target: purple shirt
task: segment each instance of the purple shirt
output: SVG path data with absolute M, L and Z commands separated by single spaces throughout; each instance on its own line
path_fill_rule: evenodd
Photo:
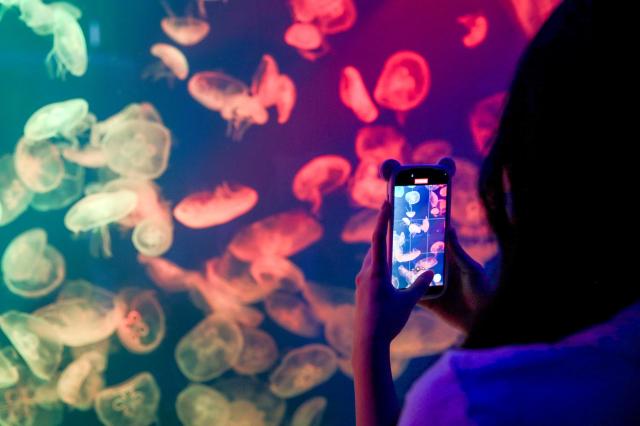
M 415 382 L 407 395 L 398 426 L 471 425 L 640 425 L 640 302 L 622 311 L 610 321 L 574 335 L 554 344 L 519 345 L 477 350 L 453 349 L 448 351 L 424 374 Z

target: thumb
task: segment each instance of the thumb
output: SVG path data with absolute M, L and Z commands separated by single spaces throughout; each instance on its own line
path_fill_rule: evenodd
M 416 278 L 414 282 L 407 292 L 407 296 L 413 305 L 415 305 L 425 293 L 427 289 L 432 281 L 434 276 L 434 272 L 430 270 L 427 270 Z

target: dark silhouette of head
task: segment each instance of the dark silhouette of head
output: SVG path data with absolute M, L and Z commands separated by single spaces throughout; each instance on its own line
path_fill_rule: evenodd
M 605 109 L 613 107 L 600 99 L 608 84 L 596 70 L 596 62 L 601 61 L 594 45 L 592 0 L 567 0 L 559 6 L 529 45 L 520 61 L 492 148 L 483 165 L 479 187 L 489 221 L 497 236 L 501 250 L 501 270 L 495 296 L 478 317 L 465 343 L 465 347 L 490 347 L 499 345 L 534 342 L 553 342 L 594 324 L 605 321 L 621 309 L 640 298 L 640 287 L 633 276 L 625 276 L 627 266 L 619 263 L 615 240 L 618 202 L 612 190 L 619 185 L 615 156 L 621 155 L 613 147 L 621 144 L 599 138 L 615 123 L 606 120 Z

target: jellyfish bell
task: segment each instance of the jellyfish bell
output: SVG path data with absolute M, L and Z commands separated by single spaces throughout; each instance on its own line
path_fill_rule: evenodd
M 123 189 L 111 192 L 100 192 L 86 196 L 73 205 L 67 212 L 64 219 L 65 227 L 74 233 L 90 231 L 117 221 L 125 217 L 134 210 L 138 202 L 138 198 L 135 192 Z
M 322 420 L 327 404 L 327 398 L 320 396 L 314 397 L 302 403 L 294 412 L 291 422 L 291 426 L 318 426 L 322 424 Z
M 333 0 L 331 1 L 315 1 L 316 9 L 316 14 L 318 25 L 324 34 L 334 34 L 346 31 L 352 27 L 355 23 L 357 16 L 356 8 L 353 0 Z
M 14 157 L 15 169 L 17 174 L 22 181 L 32 192 L 43 193 L 51 191 L 55 189 L 60 185 L 65 173 L 64 164 L 57 147 L 48 140 L 32 141 L 25 138 L 21 138 L 16 147 Z
M 341 240 L 346 243 L 370 243 L 377 221 L 378 214 L 375 210 L 367 209 L 363 209 L 349 218 L 342 231 L 341 236 Z
M 430 248 L 430 253 L 436 254 L 437 253 L 443 253 L 445 248 L 445 243 L 442 241 L 437 241 L 433 243 Z
M 67 12 L 61 13 L 63 9 L 57 8 L 58 13 L 54 14 L 56 21 L 54 32 L 54 47 L 47 57 L 47 66 L 52 70 L 55 63 L 56 66 L 55 76 L 64 77 L 67 72 L 77 77 L 83 76 L 86 73 L 88 61 L 86 42 L 82 29 L 74 17 Z
M 198 279 L 199 272 L 186 270 L 174 263 L 166 259 L 159 257 L 146 256 L 139 254 L 137 258 L 139 263 L 145 267 L 147 274 L 156 286 L 167 292 L 177 292 L 186 291 L 193 287 L 193 283 Z
M 101 390 L 95 397 L 95 410 L 100 421 L 107 426 L 136 425 L 150 425 L 156 421 L 158 408 L 160 400 L 160 390 L 154 377 L 149 372 L 141 372 L 122 383 Z
M 342 70 L 339 86 L 339 92 L 342 103 L 353 111 L 357 118 L 366 123 L 370 123 L 374 121 L 378 118 L 378 111 L 370 96 L 362 79 L 360 72 L 355 67 L 349 66 Z
M 18 176 L 14 164 L 14 156 L 8 154 L 0 157 L 0 226 L 7 225 L 18 217 L 26 210 L 34 195 Z
M 379 209 L 382 204 L 386 200 L 387 194 L 387 182 L 379 177 L 379 161 L 371 158 L 367 158 L 362 160 L 357 167 L 349 185 L 349 194 L 351 199 L 356 205 L 372 209 Z
M 346 183 L 351 171 L 351 165 L 345 158 L 335 155 L 325 155 L 316 157 L 301 167 L 294 177 L 292 187 L 293 192 L 297 199 L 310 202 L 312 213 L 317 214 L 322 204 L 322 199 L 323 195 L 330 193 Z
M 420 200 L 420 194 L 418 191 L 412 190 L 414 191 L 407 192 L 404 196 L 405 200 L 408 204 L 413 205 L 417 204 Z
M 406 112 L 416 107 L 424 101 L 430 89 L 431 83 L 431 76 L 428 64 L 422 56 L 412 51 L 401 51 L 394 54 L 386 61 L 374 91 L 374 97 L 379 105 L 400 112 Z
M 205 267 L 207 280 L 211 286 L 215 286 L 217 290 L 223 292 L 229 297 L 235 299 L 238 303 L 247 304 L 255 303 L 262 300 L 275 289 L 256 281 L 250 272 L 250 264 L 240 260 L 227 251 L 222 257 L 209 259 L 206 263 Z
M 283 424 L 283 420 L 286 410 L 286 402 L 272 393 L 266 384 L 254 377 L 248 376 L 237 376 L 226 379 L 217 380 L 213 385 L 215 389 L 224 395 L 230 403 L 232 414 L 229 425 L 272 426 L 277 426 Z
M 33 113 L 27 121 L 24 127 L 24 137 L 31 141 L 37 141 L 54 137 L 59 136 L 67 137 L 86 127 L 86 123 L 89 116 L 89 107 L 87 101 L 81 98 L 76 98 L 68 100 L 49 104 L 42 107 Z
M 233 370 L 238 374 L 251 375 L 261 373 L 269 369 L 275 362 L 278 356 L 278 351 L 275 340 L 266 332 L 256 328 L 246 327 L 241 327 L 244 343 L 243 347 L 237 359 L 232 365 Z
M 138 291 L 134 289 L 125 289 L 118 296 L 127 307 L 127 313 L 123 319 L 118 325 L 117 330 L 117 335 L 121 343 L 128 351 L 138 354 L 145 354 L 153 351 L 160 345 L 165 336 L 166 330 L 164 310 L 158 301 L 154 291 Z
M 300 50 L 311 51 L 322 48 L 324 41 L 324 36 L 320 29 L 315 24 L 300 22 L 296 22 L 289 26 L 285 32 L 284 39 L 285 43 Z
M 252 188 L 239 184 L 222 183 L 211 192 L 197 192 L 189 195 L 179 202 L 172 211 L 177 221 L 192 229 L 202 229 L 226 223 L 249 212 L 258 202 L 258 193 Z
M 249 272 L 255 281 L 263 290 L 266 295 L 278 289 L 282 289 L 292 292 L 297 292 L 304 288 L 305 282 L 305 278 L 302 270 L 286 258 L 276 257 L 261 257 L 251 263 Z
M 277 290 L 268 295 L 263 303 L 268 316 L 276 323 L 291 333 L 304 337 L 310 338 L 315 337 L 320 334 L 321 328 L 321 323 L 314 314 L 312 308 L 300 295 L 285 291 Z
M 279 69 L 276 60 L 270 55 L 266 54 L 262 56 L 261 61 L 252 79 L 251 90 L 251 95 L 257 97 L 261 104 L 267 108 L 275 104 L 278 94 L 278 78 L 280 75 Z
M 147 217 L 136 224 L 133 230 L 131 238 L 134 246 L 140 253 L 146 256 L 161 256 L 169 250 L 173 243 L 173 224 L 171 218 L 168 214 L 160 214 Z
M 226 397 L 215 389 L 211 387 L 199 384 L 190 384 L 178 394 L 176 401 L 176 412 L 179 419 L 184 426 L 227 425 L 230 418 L 231 414 L 230 404 Z
M 493 140 L 497 132 L 506 96 L 505 92 L 501 92 L 480 100 L 473 108 L 469 117 L 469 123 L 475 147 L 480 154 L 486 156 L 491 148 Z
M 102 375 L 95 369 L 95 363 L 91 359 L 93 355 L 88 353 L 70 363 L 59 376 L 56 387 L 58 397 L 66 404 L 74 408 L 81 410 L 88 410 L 93 407 L 94 400 L 98 392 L 104 388 L 105 384 Z
M 406 326 L 391 343 L 391 357 L 396 358 L 405 359 L 425 356 L 441 352 L 445 350 L 457 342 L 461 336 L 461 332 L 457 329 L 449 325 L 430 311 L 421 309 L 412 311 Z
M 191 96 L 198 102 L 207 108 L 216 111 L 221 111 L 233 98 L 249 95 L 249 89 L 246 84 L 238 80 L 223 73 L 214 71 L 202 71 L 192 75 L 188 83 L 188 90 Z
M 286 123 L 289 119 L 296 102 L 297 96 L 297 89 L 292 79 L 286 75 L 280 75 L 278 78 L 278 96 L 276 100 L 277 121 L 280 125 Z
M 169 16 L 171 17 L 166 17 L 161 20 L 161 28 L 167 36 L 177 43 L 184 46 L 191 46 L 199 43 L 207 36 L 210 30 L 209 24 L 204 20 L 192 17 L 181 17 Z
M 370 159 L 381 163 L 385 160 L 390 159 L 394 159 L 400 161 L 404 159 L 407 148 L 406 140 L 395 128 L 388 126 L 367 126 L 360 129 L 357 134 L 355 142 L 355 149 L 357 156 L 361 159 Z
M 465 34 L 462 40 L 463 45 L 468 48 L 474 48 L 480 45 L 486 38 L 488 30 L 488 20 L 483 14 L 468 14 L 458 17 L 457 22 L 462 25 L 467 29 L 467 34 Z
M 163 202 L 160 195 L 160 188 L 153 182 L 149 180 L 138 178 L 119 177 L 108 181 L 100 188 L 99 192 L 115 192 L 121 190 L 126 190 L 134 192 L 137 196 L 137 203 L 133 211 L 116 221 L 124 229 L 133 228 L 145 219 L 157 216 L 167 216 L 167 207 Z
M 287 353 L 284 357 L 281 362 L 271 374 L 269 378 L 271 391 L 278 396 L 285 398 L 290 398 L 302 394 L 328 380 L 335 372 L 337 368 L 337 358 L 335 353 L 330 347 L 320 344 L 310 344 L 295 349 Z
M 143 74 L 143 78 L 150 77 L 156 80 L 167 79 L 171 85 L 174 79 L 184 80 L 188 77 L 189 71 L 189 65 L 187 60 L 183 53 L 174 46 L 164 43 L 157 43 L 151 46 L 150 52 L 152 56 L 159 58 L 159 62 L 148 67 Z
M 111 170 L 123 176 L 150 179 L 156 178 L 163 174 L 167 167 L 171 142 L 171 136 L 167 128 L 158 123 L 141 120 L 127 120 L 111 128 L 104 137 L 103 144 L 108 166 Z

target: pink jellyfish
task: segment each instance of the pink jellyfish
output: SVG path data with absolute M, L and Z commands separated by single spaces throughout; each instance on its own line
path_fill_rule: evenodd
M 400 112 L 405 112 L 414 108 L 424 101 L 430 89 L 431 81 L 429 66 L 423 57 L 414 51 L 401 51 L 394 54 L 386 61 L 374 91 L 374 98 L 381 106 Z
M 345 158 L 334 155 L 325 155 L 314 158 L 303 166 L 296 174 L 293 181 L 292 190 L 297 199 L 311 202 L 313 214 L 317 214 L 322 204 L 322 196 L 335 190 L 339 187 L 345 184 L 351 172 L 351 165 Z
M 357 156 L 361 159 L 371 159 L 381 163 L 387 159 L 392 158 L 402 162 L 407 145 L 405 138 L 392 127 L 386 126 L 368 126 L 360 129 L 357 134 L 355 142 L 355 148 Z
M 290 4 L 295 20 L 305 23 L 316 22 L 324 34 L 333 34 L 346 31 L 352 27 L 356 21 L 357 15 L 356 9 L 353 0 L 290 0 Z
M 148 67 L 143 74 L 143 78 L 150 77 L 156 80 L 166 78 L 171 84 L 175 78 L 182 80 L 186 79 L 189 73 L 189 66 L 186 58 L 182 52 L 175 47 L 164 43 L 157 43 L 151 46 L 150 53 L 161 60 L 159 62 Z
M 364 209 L 354 215 L 348 220 L 343 229 L 341 235 L 342 241 L 348 243 L 370 243 L 377 221 L 377 211 L 369 209 Z
M 465 26 L 468 32 L 462 39 L 463 45 L 468 48 L 474 48 L 480 45 L 486 38 L 488 30 L 488 20 L 483 14 L 467 14 L 458 18 L 457 20 L 461 25 Z
M 300 50 L 311 51 L 322 48 L 324 41 L 324 36 L 318 27 L 314 24 L 297 22 L 288 27 L 284 36 L 285 43 Z
M 470 115 L 469 119 L 471 131 L 475 146 L 480 154 L 487 155 L 492 145 L 492 141 L 499 124 L 503 106 L 506 98 L 506 93 L 501 92 L 480 100 L 474 107 Z
M 343 68 L 339 85 L 339 90 L 340 98 L 344 105 L 351 109 L 360 120 L 366 123 L 370 123 L 374 121 L 378 118 L 378 111 L 369 94 L 365 86 L 360 73 L 355 67 L 350 66 Z
M 513 9 L 514 15 L 523 31 L 528 38 L 532 38 L 538 31 L 542 25 L 547 19 L 556 7 L 560 4 L 561 0 L 509 0 Z
M 248 96 L 249 92 L 247 85 L 240 81 L 221 72 L 209 71 L 194 73 L 188 82 L 188 91 L 193 98 L 207 108 L 216 111 L 220 111 L 235 98 Z
M 415 163 L 436 164 L 443 158 L 451 156 L 452 152 L 452 147 L 449 142 L 442 140 L 430 140 L 421 143 L 416 147 L 413 150 L 411 154 L 411 161 Z
M 385 181 L 378 176 L 379 163 L 377 160 L 369 159 L 364 159 L 358 166 L 350 183 L 349 190 L 350 196 L 353 202 L 360 206 L 374 209 L 378 209 L 382 204 L 386 198 L 387 194 L 387 185 Z
M 254 189 L 244 185 L 223 183 L 215 188 L 213 192 L 202 191 L 188 195 L 175 206 L 173 214 L 177 221 L 190 228 L 197 229 L 206 228 L 226 223 L 250 211 L 256 204 L 258 200 L 258 194 Z
M 279 75 L 278 87 L 279 95 L 276 102 L 276 108 L 278 116 L 277 120 L 279 124 L 283 124 L 287 122 L 290 116 L 296 102 L 297 94 L 295 85 L 289 76 L 285 75 Z
M 162 29 L 168 37 L 177 43 L 184 46 L 191 46 L 196 44 L 203 40 L 208 34 L 210 30 L 210 26 L 206 21 L 192 17 L 182 17 L 170 16 L 162 19 L 161 24 Z
M 445 245 L 443 241 L 437 241 L 431 245 L 430 252 L 431 253 L 435 254 L 436 253 L 440 253 L 444 252 Z
M 278 123 L 282 124 L 288 121 L 289 118 L 296 101 L 296 89 L 295 85 L 290 77 L 279 72 L 278 66 L 274 58 L 270 55 L 265 54 L 262 58 L 261 62 L 253 77 L 251 88 L 251 95 L 257 99 L 260 105 L 266 108 L 275 106 L 278 114 Z

